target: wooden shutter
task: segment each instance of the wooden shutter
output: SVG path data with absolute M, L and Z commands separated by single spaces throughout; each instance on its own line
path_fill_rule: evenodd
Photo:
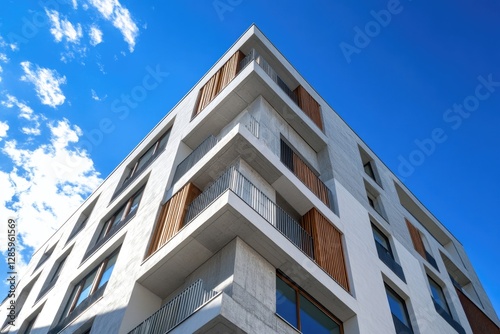
M 229 82 L 237 75 L 239 62 L 244 58 L 244 54 L 238 50 L 208 81 L 200 90 L 197 107 L 195 108 L 195 112 L 193 117 L 200 113 L 219 93 L 222 89 L 226 87 Z
M 293 156 L 293 172 L 319 199 L 329 207 L 330 205 L 327 187 L 319 178 L 305 163 L 294 151 Z
M 152 254 L 176 234 L 183 226 L 185 216 L 189 205 L 201 192 L 198 188 L 191 183 L 189 183 L 175 194 L 162 206 L 147 255 L 148 256 Z
M 405 219 L 415 250 L 425 259 L 427 258 L 424 244 L 419 230 L 412 224 L 406 219 Z
M 297 101 L 299 106 L 310 119 L 323 131 L 322 119 L 321 117 L 320 106 L 318 102 L 301 86 L 298 86 L 294 91 L 297 97 Z
M 314 258 L 317 264 L 321 267 L 340 285 L 349 292 L 349 285 L 342 242 L 342 233 L 325 217 L 314 207 L 302 217 L 302 225 L 305 230 L 310 233 L 313 238 L 314 248 Z

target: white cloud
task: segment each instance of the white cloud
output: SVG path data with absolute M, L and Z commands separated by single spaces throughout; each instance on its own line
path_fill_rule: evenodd
M 61 42 L 64 37 L 67 42 L 72 43 L 78 44 L 83 34 L 82 31 L 81 25 L 79 24 L 74 25 L 65 18 L 60 18 L 59 12 L 52 10 L 47 10 L 46 8 L 46 13 L 49 18 L 51 22 L 51 27 L 50 31 L 54 37 L 57 42 Z
M 101 43 L 103 39 L 102 38 L 102 32 L 97 26 L 93 25 L 94 26 L 91 26 L 89 33 L 90 40 L 90 44 L 93 46 L 95 46 Z
M 135 41 L 138 34 L 139 30 L 136 24 L 132 18 L 128 9 L 127 9 L 120 4 L 118 0 L 89 0 L 90 4 L 94 6 L 103 16 L 107 20 L 111 21 L 114 26 L 121 31 L 124 39 L 127 43 L 129 47 L 129 51 L 133 52 L 135 45 Z
M 92 90 L 91 88 L 91 95 L 92 99 L 98 101 L 102 101 L 107 98 L 107 95 L 102 96 L 104 97 L 99 97 L 93 88 Z
M 5 137 L 7 136 L 7 132 L 9 129 L 9 125 L 5 122 L 0 121 L 0 141 Z
M 25 75 L 21 77 L 21 80 L 33 83 L 38 96 L 43 104 L 48 105 L 54 108 L 59 105 L 63 104 L 65 100 L 65 97 L 59 85 L 65 84 L 66 80 L 65 76 L 60 76 L 56 70 L 52 70 L 45 68 L 41 68 L 35 64 L 33 70 L 31 62 L 26 61 L 20 63 L 25 73 Z
M 72 4 L 74 9 L 77 9 L 78 7 L 77 0 L 72 0 Z
M 70 215 L 82 202 L 102 181 L 86 151 L 81 151 L 73 147 L 73 143 L 77 142 L 82 134 L 80 128 L 71 125 L 68 120 L 64 119 L 47 125 L 51 135 L 49 141 L 33 149 L 24 148 L 14 140 L 6 141 L 1 154 L 13 164 L 10 170 L 0 170 L 0 217 L 16 217 L 19 234 L 23 242 L 22 247 L 38 248 Z M 4 231 L 0 231 L 0 251 L 5 251 L 6 244 Z
M 14 106 L 19 109 L 19 113 L 18 117 L 23 119 L 29 122 L 29 126 L 25 126 L 20 129 L 24 134 L 31 135 L 41 135 L 40 126 L 40 115 L 35 114 L 32 108 L 25 103 L 20 101 L 15 97 L 9 94 L 6 94 L 6 100 L 0 102 L 0 104 L 7 108 L 13 108 Z M 41 115 L 41 118 L 45 120 L 45 116 Z
M 3 63 L 7 63 L 9 60 L 6 54 L 4 53 L 0 53 L 0 61 L 5 62 Z

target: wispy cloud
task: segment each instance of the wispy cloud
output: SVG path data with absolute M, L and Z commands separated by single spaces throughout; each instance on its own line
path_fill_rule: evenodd
M 43 104 L 50 106 L 54 108 L 64 103 L 65 97 L 60 87 L 61 85 L 66 83 L 66 76 L 61 77 L 56 70 L 46 69 L 48 68 L 42 68 L 35 64 L 33 67 L 30 62 L 26 61 L 20 63 L 24 71 L 25 75 L 21 77 L 21 80 L 33 83 L 37 94 Z
M 107 98 L 107 95 L 103 96 L 104 97 L 99 97 L 93 88 L 92 90 L 91 88 L 91 95 L 92 99 L 97 101 L 101 101 Z
M 105 19 L 111 21 L 114 26 L 119 29 L 122 34 L 125 41 L 128 44 L 130 52 L 133 52 L 136 43 L 136 39 L 139 32 L 139 30 L 136 24 L 132 18 L 128 9 L 127 9 L 120 4 L 118 0 L 89 0 L 90 4 L 96 8 L 101 14 Z
M 103 41 L 102 34 L 103 36 L 102 32 L 97 26 L 93 25 L 92 25 L 89 32 L 90 41 L 90 45 L 95 46 L 99 44 Z
M 29 126 L 25 126 L 20 129 L 24 134 L 31 135 L 41 135 L 40 126 L 40 116 L 34 113 L 32 108 L 30 107 L 24 102 L 19 101 L 17 98 L 9 94 L 6 94 L 6 100 L 1 101 L 0 104 L 7 108 L 11 108 L 16 107 L 19 109 L 19 113 L 18 117 L 23 119 L 29 122 Z M 42 119 L 46 118 L 41 114 Z
M 77 150 L 74 145 L 82 135 L 81 129 L 73 125 L 68 120 L 64 119 L 47 125 L 50 132 L 50 139 L 46 142 L 33 149 L 27 149 L 14 140 L 6 141 L 0 154 L 11 162 L 12 166 L 9 170 L 0 170 L 0 217 L 16 217 L 18 222 L 18 232 L 22 241 L 22 248 L 38 248 L 69 216 L 82 202 L 102 181 L 86 151 Z M 6 244 L 5 240 L 0 240 L 0 250 L 5 251 Z M 1 238 L 5 239 L 5 233 L 0 233 Z
M 47 10 L 46 8 L 46 13 L 49 18 L 51 22 L 51 26 L 50 33 L 55 37 L 56 42 L 60 42 L 64 39 L 69 43 L 73 43 L 78 44 L 83 34 L 82 29 L 80 24 L 73 25 L 72 23 L 65 18 L 61 18 L 59 12 L 52 10 Z

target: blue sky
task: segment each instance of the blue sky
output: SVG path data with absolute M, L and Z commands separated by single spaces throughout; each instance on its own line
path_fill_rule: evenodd
M 496 309 L 500 310 L 499 258 L 500 225 L 497 211 L 500 206 L 500 130 L 500 48 L 499 3 L 493 0 L 465 1 L 371 1 L 360 4 L 345 0 L 304 2 L 293 1 L 223 0 L 165 2 L 148 0 L 138 2 L 111 0 L 47 0 L 19 2 L 3 0 L 0 20 L 0 218 L 17 217 L 24 262 L 127 154 L 200 78 L 251 24 L 255 23 L 316 90 L 351 126 L 424 204 L 463 243 Z M 5 228 L 0 231 L 2 252 L 6 248 Z M 6 273 L 5 263 L 0 263 L 0 270 Z M 5 295 L 5 286 L 0 286 L 0 295 Z

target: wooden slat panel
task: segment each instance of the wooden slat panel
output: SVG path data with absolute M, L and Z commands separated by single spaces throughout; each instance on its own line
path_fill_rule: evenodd
M 297 101 L 299 106 L 310 119 L 323 131 L 322 119 L 321 117 L 320 106 L 318 102 L 301 86 L 298 86 L 294 91 L 297 97 Z
M 313 238 L 314 246 L 314 257 L 316 262 L 320 266 L 340 285 L 349 292 L 349 285 L 342 243 L 342 233 L 325 217 L 314 208 L 313 208 L 302 217 L 302 225 L 305 230 L 310 233 Z
M 329 207 L 330 207 L 328 192 L 326 185 L 321 181 L 318 177 L 305 163 L 298 155 L 293 152 L 293 172 L 319 199 Z
M 473 334 L 485 334 L 483 333 L 499 334 L 500 330 L 498 326 L 479 308 L 461 291 L 458 289 L 456 289 L 457 294 L 462 305 L 472 330 Z
M 189 183 L 175 194 L 163 205 L 155 228 L 147 255 L 148 256 L 152 254 L 176 234 L 181 229 L 189 205 L 201 192 L 198 188 L 191 183 Z
M 203 110 L 219 93 L 230 81 L 234 79 L 238 72 L 238 66 L 240 62 L 244 57 L 244 54 L 238 50 L 208 81 L 200 90 L 198 99 L 198 103 L 194 113 L 193 117 Z
M 405 219 L 415 250 L 424 258 L 426 258 L 425 249 L 425 247 L 418 229 L 406 219 Z

